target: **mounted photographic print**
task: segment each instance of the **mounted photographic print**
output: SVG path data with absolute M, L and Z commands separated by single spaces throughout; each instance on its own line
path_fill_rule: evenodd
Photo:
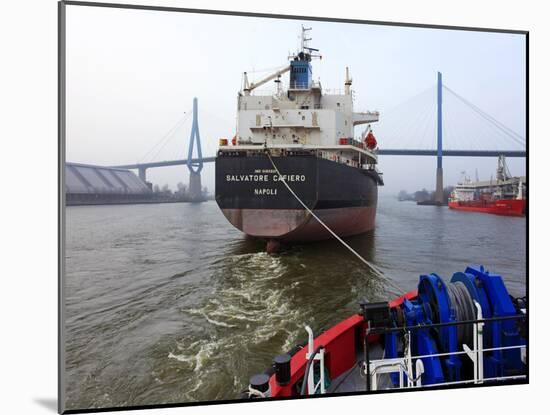
M 389 392 L 528 383 L 528 275 L 527 270 L 528 178 L 527 77 L 528 33 L 518 31 L 185 9 L 65 1 L 59 3 L 60 253 L 60 413 L 256 401 L 350 395 Z

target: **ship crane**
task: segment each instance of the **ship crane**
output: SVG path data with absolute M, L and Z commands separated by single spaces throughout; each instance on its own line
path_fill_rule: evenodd
M 504 155 L 500 155 L 498 158 L 497 173 L 497 181 L 504 181 L 508 180 L 511 176 L 508 167 L 506 163 L 506 160 Z
M 245 95 L 250 95 L 250 92 L 256 88 L 274 79 L 279 77 L 290 70 L 291 66 L 289 65 L 284 68 L 260 80 L 260 81 L 249 84 L 248 79 L 247 73 L 244 71 L 244 91 Z

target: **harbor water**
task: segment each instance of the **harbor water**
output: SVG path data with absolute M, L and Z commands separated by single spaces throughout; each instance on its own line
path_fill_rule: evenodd
M 414 289 L 420 274 L 434 272 L 446 279 L 469 264 L 483 264 L 492 272 L 502 274 L 511 294 L 524 296 L 526 285 L 526 219 L 456 211 L 445 208 L 397 201 L 393 196 L 381 195 L 378 206 L 376 229 L 371 233 L 347 239 L 352 247 L 383 270 L 389 281 L 373 274 L 356 258 L 336 241 L 302 245 L 272 256 L 265 253 L 265 244 L 246 237 L 229 224 L 213 201 L 200 204 L 179 203 L 105 206 L 79 206 L 66 208 L 65 345 L 66 383 L 66 409 L 174 403 L 238 398 L 252 374 L 262 372 L 276 355 L 307 339 L 303 324 L 309 324 L 316 334 L 358 310 L 358 302 L 363 298 L 375 301 L 392 299 L 402 291 Z

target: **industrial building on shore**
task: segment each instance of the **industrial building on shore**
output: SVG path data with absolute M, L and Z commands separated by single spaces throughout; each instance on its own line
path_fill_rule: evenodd
M 151 203 L 154 195 L 150 183 L 145 182 L 130 170 L 75 163 L 67 162 L 65 165 L 65 179 L 66 205 L 120 204 L 129 203 Z

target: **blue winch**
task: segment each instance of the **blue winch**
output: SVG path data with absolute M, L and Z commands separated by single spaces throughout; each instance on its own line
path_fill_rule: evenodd
M 405 299 L 400 306 L 391 309 L 389 325 L 385 331 L 385 359 L 402 357 L 407 354 L 422 362 L 421 385 L 430 385 L 446 383 L 459 383 L 465 379 L 472 379 L 472 369 L 485 381 L 501 379 L 525 372 L 526 368 L 524 352 L 526 343 L 525 298 L 514 299 L 510 296 L 500 275 L 492 274 L 485 270 L 483 266 L 475 267 L 471 266 L 453 275 L 449 283 L 445 283 L 436 273 L 420 276 L 417 297 L 412 300 Z M 392 373 L 391 378 L 395 386 L 399 382 L 398 374 Z M 469 361 L 475 361 L 473 368 Z

